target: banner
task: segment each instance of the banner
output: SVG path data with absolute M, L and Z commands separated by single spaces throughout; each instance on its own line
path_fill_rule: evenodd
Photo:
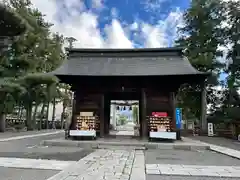
M 177 129 L 181 129 L 182 113 L 181 108 L 176 108 L 176 127 Z

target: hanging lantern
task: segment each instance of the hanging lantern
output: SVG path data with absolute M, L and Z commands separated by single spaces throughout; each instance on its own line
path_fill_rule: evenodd
M 119 110 L 119 106 L 117 106 L 116 109 Z
M 126 107 L 124 105 L 123 110 L 126 110 Z
M 130 106 L 129 110 L 131 111 L 132 110 L 132 106 Z

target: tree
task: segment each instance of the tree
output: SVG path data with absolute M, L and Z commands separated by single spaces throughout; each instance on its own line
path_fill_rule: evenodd
M 192 0 L 189 8 L 184 15 L 185 26 L 179 30 L 182 35 L 176 42 L 176 46 L 180 46 L 184 48 L 184 54 L 195 68 L 200 71 L 205 72 L 210 72 L 216 75 L 206 80 L 207 92 L 207 102 L 213 104 L 214 104 L 216 98 L 213 87 L 218 84 L 218 76 L 223 66 L 217 59 L 223 54 L 218 50 L 218 46 L 223 43 L 221 37 L 220 39 L 222 33 L 220 25 L 224 18 L 222 15 L 222 4 L 217 0 Z M 194 86 L 186 85 L 181 87 L 178 94 L 179 106 L 183 107 L 183 112 L 186 117 L 200 117 L 200 95 L 201 89 L 198 84 Z
M 225 91 L 224 102 L 222 109 L 222 111 L 225 111 L 228 118 L 235 121 L 236 120 L 240 120 L 240 116 L 238 112 L 240 111 L 240 99 L 238 91 L 240 83 L 240 7 L 240 3 L 238 0 L 237 2 L 233 1 L 228 1 L 230 2 L 226 2 L 225 6 L 226 14 L 227 19 L 226 22 L 228 26 L 224 28 L 224 37 L 226 45 L 230 45 L 233 47 L 228 51 L 227 55 L 228 65 L 226 68 L 226 73 L 228 73 L 227 82 L 227 90 Z
M 69 48 L 73 48 L 73 42 L 78 41 L 73 37 L 69 37 L 65 38 L 69 44 Z
M 138 107 L 137 106 L 133 106 L 132 110 L 134 122 L 136 124 L 138 124 L 138 115 L 139 117 Z
M 14 79 L 8 78 L 1 78 L 0 81 L 0 98 L 2 102 L 0 105 L 0 132 L 4 132 L 5 130 L 5 115 L 13 111 L 15 104 L 17 104 L 20 96 L 26 92 L 26 89 L 17 83 Z
M 5 119 L 6 121 L 5 114 L 6 114 L 10 112 L 14 109 L 14 104 L 18 102 L 18 97 L 26 90 L 17 83 L 16 82 L 14 78 L 4 78 L 4 67 L 6 60 L 4 57 L 4 53 L 8 46 L 9 40 L 14 40 L 14 36 L 20 35 L 22 33 L 28 28 L 30 28 L 23 18 L 19 16 L 20 15 L 13 11 L 13 9 L 8 7 L 3 4 L 0 4 L 0 27 L 1 31 L 0 36 L 0 86 L 0 97 L 3 103 L 1 103 L 0 108 L 0 132 L 4 132 L 5 130 Z
M 1 32 L 0 36 L 3 37 L 13 37 L 19 35 L 25 31 L 26 31 L 26 29 L 30 27 L 21 16 L 17 13 L 13 11 L 13 9 L 8 7 L 1 3 L 0 6 L 0 14 L 1 20 L 0 26 Z
M 31 129 L 35 127 L 32 124 L 32 109 L 33 105 L 37 105 L 39 103 L 47 103 L 52 101 L 53 95 L 50 95 L 50 89 L 49 91 L 51 85 L 57 83 L 56 77 L 49 75 L 45 75 L 43 74 L 54 70 L 60 65 L 65 58 L 65 55 L 62 50 L 62 46 L 64 39 L 61 35 L 57 34 L 52 34 L 50 30 L 52 24 L 45 21 L 44 19 L 44 15 L 36 9 L 31 9 L 31 2 L 28 0 L 10 0 L 8 6 L 13 8 L 15 12 L 25 19 L 28 24 L 32 25 L 32 29 L 18 37 L 17 41 L 13 42 L 8 49 L 4 54 L 2 58 L 1 63 L 0 73 L 3 77 L 15 79 L 18 84 L 26 90 L 28 90 L 17 99 L 21 99 L 21 104 L 23 104 L 26 109 L 27 113 L 27 120 L 26 120 L 28 128 Z M 37 94 L 41 91 L 45 93 Z M 39 98 L 43 98 L 40 101 Z M 41 94 L 45 94 L 44 96 Z

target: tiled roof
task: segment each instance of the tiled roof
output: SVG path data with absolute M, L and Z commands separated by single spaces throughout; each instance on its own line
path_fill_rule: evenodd
M 187 59 L 182 57 L 181 49 L 167 48 L 165 49 L 152 49 L 124 50 L 118 49 L 120 50 L 92 49 L 77 49 L 69 50 L 69 56 L 67 60 L 62 64 L 62 66 L 53 72 L 56 75 L 67 75 L 90 76 L 148 76 L 179 75 L 202 74 L 202 73 L 193 68 Z

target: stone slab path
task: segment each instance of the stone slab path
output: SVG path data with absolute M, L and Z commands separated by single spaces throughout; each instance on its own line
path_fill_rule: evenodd
M 60 180 L 58 179 L 65 180 L 146 180 L 145 173 L 145 162 L 144 155 L 143 151 L 139 150 L 98 150 L 75 163 L 70 166 L 56 175 L 47 180 Z
M 51 160 L 33 159 L 15 158 L 10 158 L 0 157 L 0 167 L 16 168 L 31 169 L 36 169 L 53 170 L 62 170 L 66 168 L 70 165 L 76 161 L 63 161 Z
M 189 165 L 182 165 L 164 164 L 146 164 L 146 173 L 150 175 L 150 174 L 159 175 L 177 175 L 184 176 L 200 176 L 223 177 L 240 177 L 240 166 L 209 166 Z

